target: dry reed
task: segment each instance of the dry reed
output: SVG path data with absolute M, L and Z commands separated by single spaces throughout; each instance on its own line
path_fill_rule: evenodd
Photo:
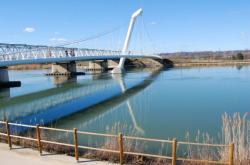
M 250 164 L 249 157 L 250 159 L 250 123 L 247 119 L 247 112 L 241 117 L 240 113 L 236 113 L 231 116 L 226 113 L 222 115 L 222 121 L 221 134 L 219 139 L 221 144 L 228 144 L 235 143 L 235 150 L 234 154 L 235 158 L 235 164 L 246 165 Z M 229 151 L 228 147 L 214 147 L 200 146 L 187 145 L 186 150 L 185 154 L 187 158 L 194 159 L 209 160 L 228 161 L 229 155 Z M 113 162 L 119 162 L 119 154 L 99 151 L 80 150 L 80 156 L 90 158 L 101 160 L 105 160 Z M 125 162 L 129 164 L 147 164 L 152 165 L 169 164 L 170 162 L 164 159 L 148 158 L 149 157 L 139 156 L 125 155 Z M 147 148 L 147 144 L 142 141 L 128 139 L 124 139 L 124 150 L 128 152 L 140 152 L 145 153 Z M 120 132 L 125 132 L 130 135 L 134 136 L 138 136 L 137 132 L 131 127 L 118 123 L 113 126 L 106 129 L 108 133 L 117 135 Z M 73 156 L 74 152 L 73 148 L 60 146 L 59 145 L 43 144 L 43 150 L 51 152 L 62 153 L 66 153 Z M 106 137 L 103 144 L 100 145 L 104 149 L 119 150 L 118 139 L 115 137 Z M 214 139 L 207 133 L 201 133 L 199 130 L 197 134 L 194 142 L 203 143 L 214 143 Z M 24 140 L 13 138 L 12 143 L 26 147 L 37 148 L 36 142 L 31 142 Z M 67 136 L 71 136 L 71 134 L 65 134 L 61 135 L 56 135 L 59 137 L 54 137 L 50 140 L 63 141 Z M 159 155 L 166 155 L 166 146 L 163 143 L 159 149 Z M 26 134 L 27 136 L 35 138 L 35 131 L 31 131 Z M 42 131 L 42 139 L 46 139 L 51 135 Z M 178 162 L 178 164 L 202 164 L 198 163 Z M 189 143 L 190 140 L 190 136 L 187 132 L 186 138 Z M 1 136 L 1 141 L 6 141 L 6 137 Z M 1 132 L 7 131 L 2 127 Z M 180 146 L 177 147 L 180 149 Z
M 250 163 L 250 144 L 248 139 L 250 138 L 250 130 L 249 126 L 247 119 L 247 113 L 246 113 L 241 117 L 240 113 L 236 112 L 238 113 L 234 113 L 231 117 L 229 114 L 225 113 L 222 115 L 222 125 L 219 144 L 224 144 L 229 145 L 233 142 L 235 147 L 234 152 L 235 165 L 236 164 L 245 165 L 249 165 Z M 227 147 L 215 147 L 212 149 L 205 146 L 196 146 L 188 145 L 187 150 L 187 157 L 193 159 L 209 160 L 228 161 L 229 157 L 229 148 Z M 195 141 L 199 143 L 214 143 L 214 139 L 207 133 L 202 133 L 198 130 Z M 186 139 L 189 141 L 189 133 L 187 133 Z

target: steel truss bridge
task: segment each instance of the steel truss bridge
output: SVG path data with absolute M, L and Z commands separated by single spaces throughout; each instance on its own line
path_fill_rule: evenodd
M 57 47 L 50 46 L 36 45 L 16 44 L 12 44 L 0 43 L 0 67 L 23 64 L 29 64 L 52 63 L 62 62 L 77 61 L 83 61 L 113 59 L 119 59 L 123 57 L 128 58 L 162 58 L 157 55 L 150 55 L 144 54 L 137 52 L 128 51 L 125 53 L 119 50 L 118 51 L 110 50 L 95 49 L 79 48 Z

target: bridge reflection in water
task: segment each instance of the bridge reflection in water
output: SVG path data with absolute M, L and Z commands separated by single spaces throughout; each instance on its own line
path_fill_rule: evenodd
M 84 85 L 75 83 L 66 84 L 61 87 L 23 96 L 20 96 L 2 104 L 1 103 L 0 111 L 1 119 L 7 119 L 12 122 L 27 124 L 36 124 L 49 125 L 56 121 L 56 123 L 71 121 L 63 118 L 72 116 L 75 113 L 85 111 L 86 109 L 95 105 L 107 104 L 107 100 L 110 107 L 100 109 L 86 113 L 86 115 L 83 123 L 78 123 L 82 125 L 89 123 L 104 116 L 117 107 L 122 105 L 126 102 L 134 127 L 137 131 L 143 134 L 143 129 L 139 125 L 136 120 L 129 98 L 149 85 L 158 74 L 160 71 L 154 71 L 145 78 L 136 79 L 132 81 L 126 81 L 126 77 L 113 77 L 110 75 L 101 76 L 99 80 L 95 81 L 91 84 Z M 82 121 L 79 114 L 80 118 L 73 121 Z M 83 126 L 75 126 L 79 128 Z
M 134 110 L 133 109 L 134 102 L 131 101 L 140 93 L 152 83 L 159 74 L 161 70 L 155 70 L 146 77 L 141 81 L 133 86 L 129 87 L 126 87 L 122 77 L 112 77 L 119 83 L 122 90 L 121 91 L 120 95 L 114 98 L 109 99 L 102 103 L 89 108 L 84 111 L 80 111 L 73 115 L 57 120 L 57 122 L 53 124 L 53 127 L 70 129 L 75 127 L 80 130 L 89 131 L 96 131 L 100 132 L 111 131 L 106 129 L 113 129 L 110 127 L 121 124 L 121 127 L 125 126 L 124 131 L 130 132 L 132 130 L 137 135 L 143 135 L 145 130 L 141 127 L 139 119 L 144 115 L 138 113 L 138 109 Z M 143 101 L 139 101 L 145 104 L 145 100 L 147 96 L 144 95 Z M 149 105 L 142 105 L 139 107 L 147 106 Z M 122 122 L 126 123 L 123 126 Z M 142 116 L 136 116 L 140 114 Z M 142 108 L 143 110 L 147 110 Z

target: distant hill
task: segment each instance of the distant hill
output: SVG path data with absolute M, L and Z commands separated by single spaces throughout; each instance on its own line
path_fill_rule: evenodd
M 234 50 L 230 51 L 209 51 L 191 52 L 184 52 L 166 53 L 161 53 L 160 55 L 166 58 L 176 58 L 193 59 L 225 59 L 229 60 L 250 59 L 250 50 Z

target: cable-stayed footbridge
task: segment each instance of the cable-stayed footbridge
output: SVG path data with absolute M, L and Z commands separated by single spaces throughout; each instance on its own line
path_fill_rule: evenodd
M 0 67 L 5 67 L 14 65 L 27 64 L 55 63 L 63 62 L 80 61 L 102 60 L 115 59 L 119 59 L 123 57 L 126 58 L 161 58 L 157 55 L 147 54 L 140 54 L 139 52 L 129 51 L 125 54 L 121 51 L 95 49 L 77 48 L 60 47 L 56 47 L 37 45 L 15 44 L 10 44 L 0 43 Z
M 119 60 L 119 63 L 113 68 L 112 73 L 119 74 L 124 72 L 124 64 L 126 58 L 147 58 L 162 59 L 159 55 L 141 53 L 128 50 L 133 30 L 137 17 L 142 14 L 142 8 L 132 14 L 127 33 L 123 47 L 123 49 L 118 51 L 110 50 L 97 49 L 75 48 L 73 47 L 71 48 L 63 46 L 49 46 L 37 45 L 15 44 L 10 44 L 0 43 L 0 84 L 9 81 L 7 67 L 15 65 L 28 64 L 35 64 L 52 63 L 52 73 L 58 73 L 62 74 L 69 73 L 76 73 L 76 61 L 95 61 L 100 68 L 107 67 L 107 62 L 99 61 L 97 60 Z

